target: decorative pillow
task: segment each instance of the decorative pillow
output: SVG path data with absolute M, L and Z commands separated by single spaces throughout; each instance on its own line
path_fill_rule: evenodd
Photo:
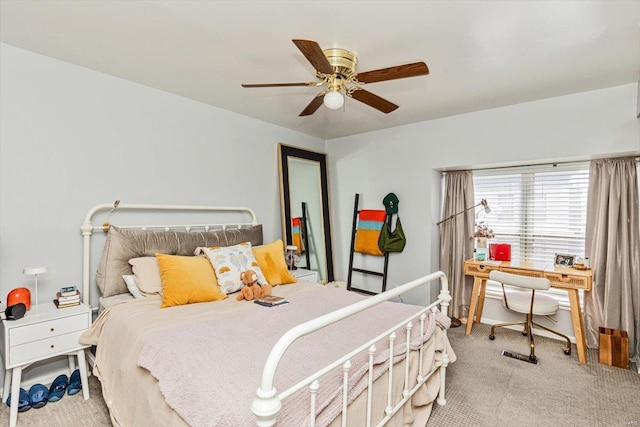
M 162 299 L 161 308 L 200 302 L 216 301 L 226 298 L 225 294 L 219 292 L 214 272 L 208 260 L 202 257 L 168 255 L 157 253 L 157 257 L 162 283 Z
M 213 247 L 203 248 L 205 254 L 210 261 L 221 289 L 227 294 L 240 290 L 243 286 L 240 276 L 240 272 L 251 269 L 255 271 L 258 277 L 258 283 L 262 285 L 269 283 L 266 279 L 252 251 L 251 243 L 246 242 L 238 245 L 226 247 Z
M 144 298 L 145 296 L 140 291 L 135 281 L 135 276 L 133 275 L 123 275 L 122 277 L 124 280 L 131 295 L 135 298 Z
M 275 242 L 265 245 L 253 247 L 253 253 L 265 277 L 267 282 L 273 286 L 294 283 L 297 281 L 288 269 L 286 263 L 284 253 L 284 244 L 282 240 L 276 240 Z
M 145 296 L 150 295 L 158 295 L 162 294 L 162 283 L 157 258 L 155 257 L 141 257 L 131 259 L 128 261 L 132 268 L 136 284 L 138 288 Z

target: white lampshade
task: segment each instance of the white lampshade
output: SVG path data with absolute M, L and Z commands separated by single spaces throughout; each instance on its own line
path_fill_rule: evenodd
M 48 270 L 46 266 L 37 266 L 35 267 L 25 267 L 23 270 L 23 274 L 26 275 L 34 275 L 46 273 Z
M 343 106 L 344 102 L 344 97 L 340 92 L 336 91 L 331 91 L 324 96 L 323 104 L 329 109 L 334 110 L 338 110 Z

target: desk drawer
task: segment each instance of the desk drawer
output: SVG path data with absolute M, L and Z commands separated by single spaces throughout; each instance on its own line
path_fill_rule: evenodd
M 10 365 L 14 365 L 33 360 L 46 358 L 48 357 L 84 347 L 79 342 L 79 337 L 85 330 L 81 330 L 67 334 L 44 339 L 16 346 L 12 346 L 10 351 L 9 360 Z
M 588 277 L 582 276 L 576 276 L 569 274 L 565 274 L 553 272 L 545 272 L 544 277 L 550 280 L 553 287 L 559 288 L 574 289 L 579 289 L 588 290 Z
M 480 264 L 470 263 L 465 265 L 465 271 L 464 271 L 466 275 L 472 275 L 476 277 L 488 278 L 490 271 L 499 269 L 499 265 Z
M 88 313 L 82 313 L 77 315 L 45 321 L 19 327 L 12 328 L 9 332 L 9 343 L 12 347 L 39 340 L 54 337 L 76 331 L 81 330 L 85 330 L 90 326 Z

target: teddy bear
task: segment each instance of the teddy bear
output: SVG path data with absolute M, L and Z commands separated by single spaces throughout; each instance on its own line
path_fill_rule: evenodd
M 237 297 L 238 302 L 244 299 L 248 301 L 270 295 L 272 288 L 269 284 L 260 285 L 258 282 L 258 275 L 252 270 L 241 271 L 240 278 L 244 285 Z

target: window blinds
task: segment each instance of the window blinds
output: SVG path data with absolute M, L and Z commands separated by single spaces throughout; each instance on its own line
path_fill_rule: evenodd
M 481 211 L 476 215 L 476 222 L 483 221 L 494 230 L 495 236 L 489 243 L 511 243 L 511 259 L 528 261 L 543 265 L 553 264 L 555 254 L 560 253 L 584 257 L 587 196 L 589 171 L 589 163 L 571 163 L 573 164 L 545 165 L 515 168 L 491 169 L 474 171 L 474 188 L 476 203 L 480 203 L 480 199 L 486 199 L 492 210 L 488 215 Z

